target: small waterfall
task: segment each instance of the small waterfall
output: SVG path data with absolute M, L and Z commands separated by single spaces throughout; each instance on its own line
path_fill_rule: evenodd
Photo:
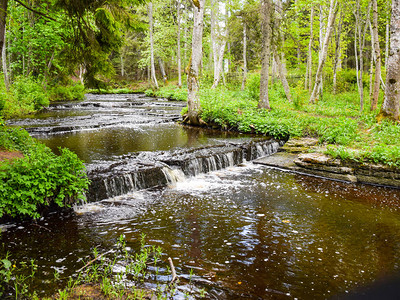
M 216 145 L 190 149 L 182 149 L 173 151 L 159 152 L 142 152 L 137 154 L 124 156 L 116 163 L 104 163 L 100 165 L 88 166 L 88 175 L 91 182 L 87 197 L 89 201 L 96 201 L 128 193 L 133 191 L 150 188 L 165 186 L 172 186 L 186 177 L 195 176 L 202 173 L 206 173 L 241 164 L 247 161 L 251 161 L 260 157 L 270 155 L 278 151 L 278 149 L 284 143 L 273 140 L 260 139 L 254 141 L 242 143 L 230 143 L 226 145 Z

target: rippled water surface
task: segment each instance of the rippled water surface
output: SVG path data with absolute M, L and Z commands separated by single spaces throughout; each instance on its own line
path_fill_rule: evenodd
M 96 246 L 102 252 L 114 247 L 119 235 L 125 235 L 129 248 L 138 249 L 141 235 L 145 233 L 147 245 L 160 245 L 163 249 L 163 260 L 172 257 L 178 274 L 181 278 L 180 289 L 187 289 L 191 268 L 194 274 L 190 282 L 195 288 L 205 288 L 209 299 L 324 299 L 350 291 L 356 287 L 366 285 L 400 271 L 400 191 L 386 188 L 341 183 L 288 173 L 247 162 L 242 165 L 189 178 L 182 178 L 173 186 L 136 192 L 77 207 L 74 213 L 48 216 L 35 224 L 25 223 L 8 223 L 1 237 L 2 255 L 7 251 L 17 260 L 35 259 L 39 266 L 34 288 L 42 295 L 51 295 L 65 284 L 68 278 L 84 265 L 82 259 L 87 257 Z M 165 138 L 166 144 L 170 143 L 168 132 L 175 129 L 173 124 L 167 122 L 159 127 L 165 129 L 165 135 L 150 130 L 150 136 Z M 63 279 L 58 287 L 47 285 L 55 270 L 59 271 Z M 76 135 L 57 135 L 58 139 L 72 140 Z M 182 148 L 187 141 L 187 136 L 173 146 Z M 113 145 L 109 149 L 118 149 L 114 155 L 125 146 Z M 133 136 L 147 133 L 144 126 L 143 132 L 130 132 Z M 118 130 L 113 127 L 111 136 L 118 136 Z M 99 143 L 106 143 L 107 138 L 98 138 Z M 159 280 L 169 281 L 170 277 L 164 277 Z

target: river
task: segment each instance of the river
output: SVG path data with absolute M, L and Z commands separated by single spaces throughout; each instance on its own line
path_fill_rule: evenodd
M 40 220 L 35 224 L 24 222 L 3 224 L 1 239 L 3 255 L 7 250 L 17 261 L 34 259 L 39 266 L 33 286 L 40 296 L 50 296 L 65 285 L 68 278 L 83 265 L 82 259 L 88 256 L 95 246 L 102 252 L 114 248 L 119 235 L 124 235 L 129 247 L 138 250 L 141 235 L 146 234 L 146 244 L 162 246 L 164 259 L 172 257 L 180 279 L 176 299 L 182 298 L 187 289 L 205 289 L 207 299 L 323 299 L 342 294 L 394 274 L 400 270 L 400 191 L 387 188 L 337 182 L 295 174 L 251 163 L 251 158 L 276 152 L 278 143 L 252 136 L 186 127 L 176 124 L 183 103 L 152 99 L 141 95 L 121 95 L 101 96 L 89 95 L 83 103 L 56 104 L 50 110 L 26 119 L 14 120 L 10 124 L 25 127 L 33 135 L 56 151 L 59 146 L 67 147 L 76 152 L 86 163 L 95 181 L 104 182 L 104 193 L 95 194 L 96 201 L 77 206 L 73 213 L 54 214 Z M 143 168 L 162 169 L 166 180 L 143 189 L 139 188 L 142 183 L 128 184 L 130 191 L 115 187 L 139 177 L 130 171 L 138 164 Z M 66 279 L 53 286 L 47 284 L 56 270 Z M 201 164 L 195 168 L 191 164 L 183 166 L 184 159 Z M 158 279 L 166 283 L 171 279 L 167 274 Z

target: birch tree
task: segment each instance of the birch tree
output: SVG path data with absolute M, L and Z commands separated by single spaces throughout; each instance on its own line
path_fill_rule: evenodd
M 199 72 L 202 56 L 202 47 L 203 25 L 204 12 L 205 0 L 192 0 L 194 17 L 193 33 L 192 38 L 192 53 L 188 73 L 188 112 L 184 122 L 194 125 L 198 125 L 204 123 L 200 118 L 200 101 L 198 93 L 199 91 Z
M 182 86 L 182 81 L 181 58 L 181 30 L 180 15 L 181 5 L 180 0 L 178 0 L 177 3 L 177 59 L 178 79 L 178 87 L 181 88 Z
M 387 65 L 387 70 L 385 94 L 384 102 L 381 109 L 379 118 L 387 118 L 399 122 L 400 94 L 400 0 L 392 0 L 392 11 L 390 25 L 390 47 Z
M 245 88 L 247 77 L 247 27 L 245 22 L 243 18 L 243 76 L 241 90 L 244 90 Z
M 364 95 L 363 82 L 362 77 L 363 79 L 364 59 L 364 52 L 366 31 L 368 27 L 369 21 L 369 17 L 371 4 L 369 1 L 367 12 L 365 16 L 363 17 L 361 10 L 360 0 L 356 0 L 356 9 L 354 13 L 355 19 L 356 20 L 355 25 L 354 45 L 355 51 L 356 66 L 357 84 L 359 93 L 360 101 L 360 111 L 363 111 L 364 105 Z
M 305 86 L 306 90 L 308 88 L 310 93 L 311 93 L 312 85 L 312 55 L 313 37 L 313 33 L 314 13 L 314 6 L 315 5 L 311 4 L 310 15 L 310 35 L 308 47 L 307 58 L 306 75 L 305 82 Z
M 372 27 L 373 45 L 375 65 L 375 77 L 373 87 L 373 93 L 371 103 L 371 109 L 372 111 L 377 109 L 378 100 L 379 96 L 380 81 L 381 75 L 381 58 L 379 41 L 378 28 L 378 9 L 377 0 L 372 0 L 373 10 L 373 18 Z
M 290 103 L 292 99 L 289 85 L 287 81 L 286 74 L 286 70 L 284 62 L 284 54 L 283 50 L 280 57 L 277 46 L 273 43 L 272 47 L 277 69 L 278 69 L 279 77 L 283 86 L 286 97 Z M 275 5 L 276 11 L 275 24 L 274 28 L 278 31 L 275 35 L 277 38 L 277 43 L 281 48 L 283 45 L 283 38 L 281 30 L 280 30 L 283 12 L 281 0 L 278 0 Z
M 328 49 L 330 38 L 332 33 L 335 20 L 337 12 L 337 4 L 338 4 L 337 0 L 330 0 L 330 6 L 328 19 L 326 32 L 323 43 L 322 48 L 321 55 L 319 63 L 317 70 L 313 91 L 310 98 L 310 103 L 315 103 L 319 96 L 320 90 L 320 85 L 322 81 L 322 73 L 326 60 Z
M 154 48 L 153 31 L 153 3 L 151 2 L 149 2 L 148 7 L 149 27 L 150 47 L 150 63 L 151 75 L 151 79 L 157 89 L 159 88 L 155 72 L 154 52 Z
M 212 46 L 214 66 L 214 81 L 212 87 L 213 88 L 217 87 L 221 78 L 222 69 L 223 67 L 223 61 L 227 40 L 227 17 L 228 5 L 229 4 L 225 3 L 225 13 L 223 14 L 224 22 L 220 21 L 221 17 L 220 6 L 217 0 L 217 5 L 213 5 L 214 2 L 212 0 L 211 15 L 211 19 L 212 25 L 211 24 L 212 35 L 212 39 L 213 43 Z
M 270 19 L 271 7 L 270 0 L 260 0 L 260 7 L 262 23 L 262 43 L 263 49 L 261 55 L 261 59 L 262 65 L 260 79 L 260 96 L 258 104 L 258 108 L 266 109 L 270 109 L 270 106 L 268 92 L 269 71 L 270 49 Z

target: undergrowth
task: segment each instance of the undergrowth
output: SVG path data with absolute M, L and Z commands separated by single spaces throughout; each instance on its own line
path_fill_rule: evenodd
M 77 200 L 84 197 L 83 194 L 88 187 L 88 181 L 82 161 L 72 152 L 67 149 L 61 149 L 61 153 L 59 156 L 54 154 L 49 148 L 30 137 L 28 133 L 22 129 L 13 129 L 9 128 L 4 125 L 0 125 L 0 149 L 11 151 L 19 151 L 25 156 L 19 159 L 0 161 L 0 217 L 5 215 L 13 217 L 24 217 L 26 216 L 36 218 L 40 216 L 39 212 L 46 207 L 54 204 L 60 207 L 64 207 L 72 205 Z

